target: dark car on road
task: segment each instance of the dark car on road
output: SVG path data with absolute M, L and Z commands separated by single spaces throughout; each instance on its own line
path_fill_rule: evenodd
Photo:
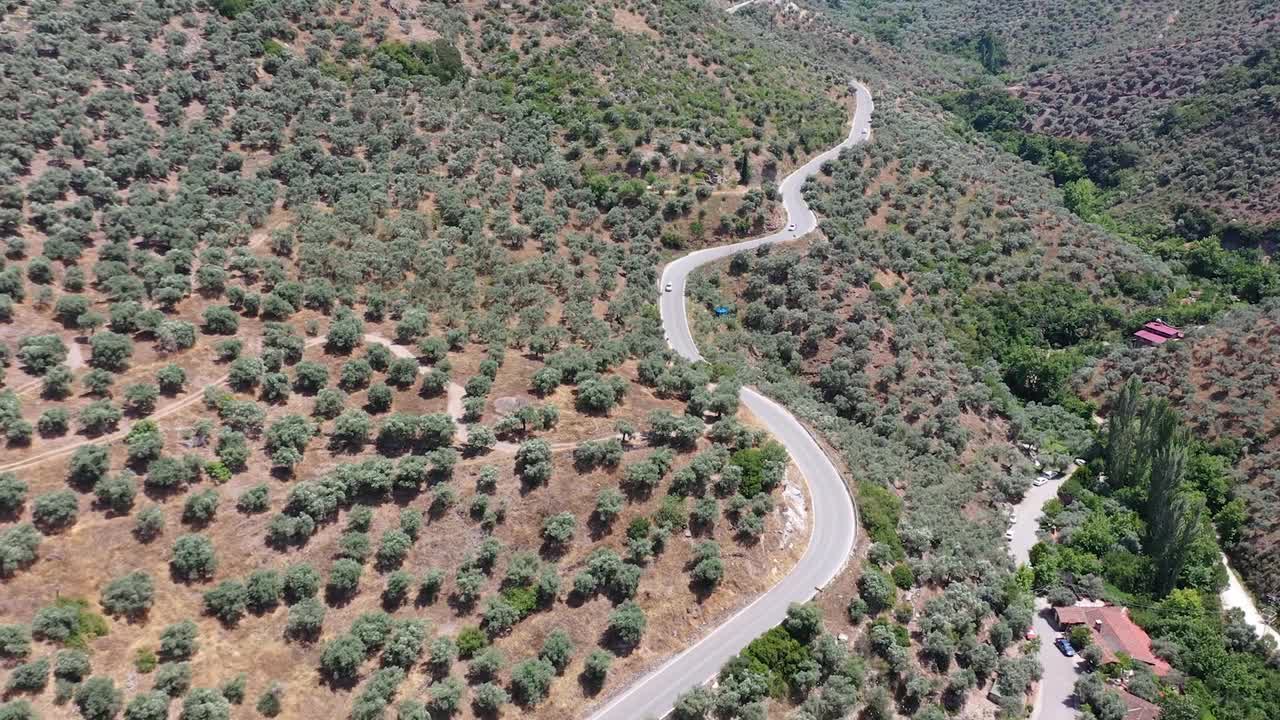
M 1075 655 L 1075 650 L 1069 640 L 1064 637 L 1059 637 L 1054 641 L 1057 648 L 1062 652 L 1064 656 L 1071 657 Z

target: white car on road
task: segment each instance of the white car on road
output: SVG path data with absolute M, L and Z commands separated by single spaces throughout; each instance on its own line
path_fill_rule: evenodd
M 671 283 L 666 283 L 664 287 L 665 292 L 672 292 L 673 288 L 673 284 Z
M 1043 476 L 1038 476 L 1033 482 L 1033 486 L 1040 487 L 1044 485 L 1048 482 L 1048 478 Z
M 795 223 L 790 223 L 787 228 L 790 231 L 794 231 L 796 227 Z

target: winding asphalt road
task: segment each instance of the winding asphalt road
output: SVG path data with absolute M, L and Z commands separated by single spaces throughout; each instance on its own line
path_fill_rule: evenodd
M 809 600 L 845 566 L 857 533 L 857 514 L 847 487 L 838 470 L 808 430 L 785 408 L 751 388 L 742 388 L 741 402 L 786 448 L 807 482 L 813 508 L 813 527 L 808 546 L 794 569 L 780 582 L 696 643 L 633 685 L 591 716 L 595 720 L 629 720 L 666 715 L 681 693 L 712 678 L 726 661 L 764 632 L 782 622 L 789 604 Z M 817 219 L 802 197 L 803 183 L 842 150 L 869 138 L 872 98 L 865 86 L 855 81 L 856 107 L 849 136 L 843 142 L 812 159 L 784 179 L 779 189 L 788 220 L 784 230 L 740 243 L 696 251 L 667 264 L 661 278 L 662 289 L 670 283 L 672 290 L 661 295 L 660 312 L 669 344 L 675 352 L 692 361 L 702 359 L 689 328 L 685 304 L 685 290 L 689 274 L 698 267 L 762 245 L 792 241 L 817 228 Z

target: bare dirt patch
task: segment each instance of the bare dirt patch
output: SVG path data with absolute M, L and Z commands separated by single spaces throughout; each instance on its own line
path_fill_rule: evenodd
M 651 27 L 643 16 L 623 8 L 615 8 L 613 12 L 613 24 L 615 28 L 628 32 L 643 34 L 655 39 L 659 37 L 659 33 Z

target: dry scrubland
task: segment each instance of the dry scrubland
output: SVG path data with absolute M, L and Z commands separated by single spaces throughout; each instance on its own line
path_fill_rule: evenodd
M 0 294 L 0 426 L 6 440 L 0 461 L 0 661 L 6 669 L 7 716 L 164 717 L 286 716 L 565 716 L 618 689 L 780 578 L 804 549 L 808 533 L 798 479 L 785 480 L 786 458 L 737 411 L 735 381 L 686 366 L 667 354 L 652 302 L 662 252 L 754 233 L 777 221 L 772 180 L 845 133 L 847 77 L 759 31 L 745 35 L 714 8 L 682 3 L 204 3 L 169 1 L 100 4 L 18 3 L 0 24 L 4 42 Z
M 1171 396 L 1194 431 L 1240 441 L 1195 448 L 1197 489 L 1214 489 L 1214 516 L 1200 518 L 1197 548 L 1208 558 L 1222 538 L 1255 588 L 1270 588 L 1272 420 L 1267 353 L 1275 292 L 1269 148 L 1260 145 L 1274 117 L 1274 32 L 1265 2 L 1086 3 L 754 4 L 732 19 L 712 5 L 682 2 L 344 3 L 20 3 L 5 18 L 0 143 L 0 348 L 2 355 L 0 498 L 0 644 L 12 718 L 52 715 L 213 718 L 246 715 L 392 717 L 579 714 L 780 577 L 805 544 L 782 457 L 736 410 L 736 386 L 749 381 L 789 406 L 830 444 L 854 481 L 866 541 L 833 586 L 726 666 L 717 689 L 684 697 L 677 717 L 917 718 L 1020 716 L 1041 669 L 1022 637 L 1035 594 L 1133 599 L 1178 674 L 1140 689 L 1176 717 L 1265 717 L 1277 681 L 1264 648 L 1216 608 L 1212 572 L 1181 579 L 1170 598 L 1115 584 L 1077 531 L 1104 522 L 1140 562 L 1141 520 L 1104 486 L 1060 515 L 1058 565 L 1015 570 L 1004 553 L 1002 505 L 1021 496 L 1035 471 L 1016 443 L 1034 443 L 1051 466 L 1102 453 L 1093 418 L 1132 372 Z M 690 367 L 667 354 L 652 300 L 662 259 L 677 250 L 754 234 L 779 221 L 771 183 L 845 132 L 850 73 L 876 94 L 875 140 L 830 164 L 808 190 L 822 231 L 794 246 L 738 257 L 697 277 L 689 310 L 710 365 Z M 1130 331 L 1155 315 L 1202 329 L 1158 352 L 1120 350 Z M 1106 720 L 1116 698 L 1099 692 L 1086 711 Z

